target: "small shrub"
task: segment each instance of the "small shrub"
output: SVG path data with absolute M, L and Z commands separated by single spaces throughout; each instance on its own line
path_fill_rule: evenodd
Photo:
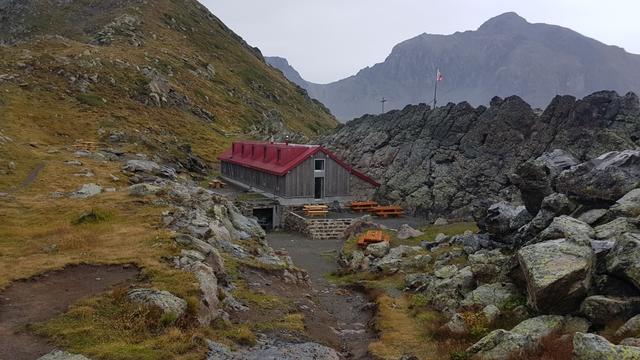
M 512 297 L 507 300 L 503 306 L 506 311 L 511 311 L 520 306 L 525 305 L 527 301 L 525 297 L 523 296 L 519 296 L 517 297 Z
M 426 307 L 429 304 L 429 300 L 427 296 L 423 294 L 415 294 L 410 297 L 409 308 L 413 309 L 416 308 Z
M 96 95 L 88 94 L 80 94 L 75 98 L 81 103 L 87 105 L 96 107 L 100 106 L 104 106 L 106 102 L 102 97 Z
M 172 325 L 176 322 L 178 318 L 177 314 L 176 314 L 172 312 L 168 312 L 170 313 L 165 313 L 160 317 L 159 322 L 160 326 L 165 327 Z
M 83 213 L 76 219 L 72 221 L 72 224 L 77 225 L 86 224 L 90 224 L 104 222 L 110 219 L 112 215 L 107 212 L 102 211 L 98 209 L 93 209 L 88 212 Z
M 467 360 L 471 359 L 471 355 L 465 351 L 455 351 L 451 353 L 450 354 L 450 360 Z

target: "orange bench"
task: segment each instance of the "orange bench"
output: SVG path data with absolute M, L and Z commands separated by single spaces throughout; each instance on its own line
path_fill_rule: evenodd
M 358 237 L 357 244 L 360 247 L 365 247 L 372 243 L 389 242 L 390 240 L 389 236 L 380 230 L 369 230 L 362 234 Z
M 395 216 L 399 217 L 403 215 L 405 213 L 403 208 L 399 206 L 379 206 L 374 208 L 370 211 L 380 217 L 386 218 L 389 216 Z
M 368 211 L 380 205 L 378 203 L 374 201 L 370 201 L 358 202 L 355 201 L 350 203 L 350 207 L 352 211 L 357 212 L 364 212 Z
M 329 210 L 327 205 L 304 205 L 304 207 L 303 208 L 306 216 L 325 216 L 328 214 Z

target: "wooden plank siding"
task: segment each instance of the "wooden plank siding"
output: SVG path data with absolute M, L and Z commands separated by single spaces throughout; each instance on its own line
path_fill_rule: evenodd
M 320 152 L 307 159 L 284 176 L 279 176 L 273 175 L 237 165 L 224 162 L 221 163 L 221 171 L 222 175 L 231 179 L 252 187 L 271 193 L 284 198 L 314 198 L 315 170 L 315 159 L 325 159 L 324 181 L 325 187 L 324 197 L 334 197 L 351 196 L 350 181 L 355 181 L 349 171 L 322 152 Z
M 282 197 L 286 196 L 285 185 L 285 176 L 277 176 L 238 165 L 225 162 L 221 162 L 221 175 L 240 182 L 248 186 L 256 188 L 266 192 L 274 194 Z

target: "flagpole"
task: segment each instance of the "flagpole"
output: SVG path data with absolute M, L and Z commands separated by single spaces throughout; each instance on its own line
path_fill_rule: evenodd
M 434 109 L 436 108 L 437 100 L 437 93 L 438 81 L 438 77 L 439 69 L 437 69 L 435 80 L 434 96 L 433 105 Z

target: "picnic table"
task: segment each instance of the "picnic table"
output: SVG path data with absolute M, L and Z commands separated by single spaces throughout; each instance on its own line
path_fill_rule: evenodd
M 305 213 L 306 216 L 325 216 L 328 214 L 329 210 L 327 205 L 319 204 L 313 204 L 309 205 L 304 205 L 303 209 Z
M 380 205 L 377 202 L 373 201 L 355 201 L 350 203 L 350 207 L 352 211 L 357 212 L 364 212 L 368 211 Z
M 212 188 L 223 188 L 227 185 L 223 181 L 215 179 L 209 183 L 209 186 Z
M 372 243 L 389 242 L 390 240 L 389 235 L 385 234 L 382 230 L 369 230 L 359 236 L 357 241 L 357 245 L 361 247 L 365 247 Z
M 380 217 L 386 218 L 389 216 L 396 216 L 400 217 L 400 216 L 404 215 L 404 209 L 399 206 L 394 205 L 390 206 L 379 206 L 372 209 L 371 211 L 375 214 Z

